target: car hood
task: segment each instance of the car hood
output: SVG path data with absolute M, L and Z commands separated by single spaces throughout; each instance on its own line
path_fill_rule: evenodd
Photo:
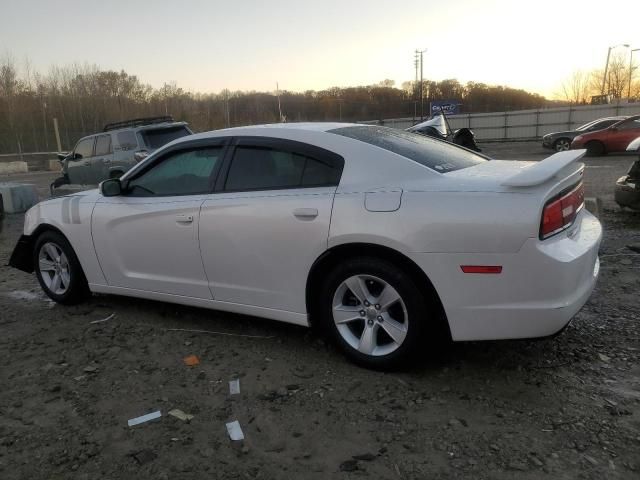
M 544 137 L 551 138 L 560 138 L 558 137 L 574 138 L 578 135 L 582 133 L 582 132 L 577 131 L 573 130 L 575 131 L 570 131 L 554 132 L 544 135 Z

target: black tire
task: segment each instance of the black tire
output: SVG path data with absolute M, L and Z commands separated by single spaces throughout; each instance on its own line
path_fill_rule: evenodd
M 315 312 L 323 328 L 350 360 L 363 367 L 384 370 L 396 368 L 408 362 L 423 347 L 430 318 L 429 302 L 408 274 L 391 262 L 373 257 L 357 257 L 338 264 L 328 273 L 321 285 Z M 333 311 L 334 295 L 339 295 L 339 289 L 345 280 L 358 275 L 377 277 L 395 289 L 406 308 L 406 335 L 400 345 L 392 352 L 382 355 L 371 355 L 362 353 L 355 348 L 342 336 L 334 320 Z M 360 318 L 348 324 L 350 328 L 365 330 L 367 318 Z M 376 333 L 378 339 L 387 334 Z M 379 322 L 376 332 L 384 326 Z M 361 308 L 356 299 L 355 308 Z
M 72 305 L 80 303 L 89 297 L 90 293 L 85 275 L 73 249 L 65 237 L 59 233 L 54 231 L 45 231 L 37 237 L 34 247 L 33 256 L 33 263 L 37 278 L 44 292 L 53 300 L 58 303 L 68 305 Z M 67 260 L 65 272 L 68 272 L 69 281 L 64 292 L 58 294 L 50 288 L 42 275 L 50 275 L 46 272 L 42 273 L 39 258 L 42 249 L 49 244 L 54 244 L 65 255 Z
M 585 146 L 588 155 L 595 156 L 604 155 L 606 152 L 605 146 L 602 142 L 595 140 L 587 142 Z
M 553 145 L 553 149 L 557 152 L 566 151 L 570 149 L 571 144 L 571 140 L 568 138 L 560 138 L 555 141 Z

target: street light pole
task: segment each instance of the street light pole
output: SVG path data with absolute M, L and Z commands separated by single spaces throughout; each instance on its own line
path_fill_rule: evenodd
M 423 79 L 423 53 L 427 51 L 427 49 L 424 49 L 419 51 L 420 57 L 420 93 L 421 115 L 421 123 L 424 119 L 424 102 Z
M 628 100 L 630 100 L 631 96 L 632 75 L 633 73 L 633 53 L 637 51 L 640 51 L 640 47 L 636 49 L 631 49 L 630 52 L 629 76 L 628 95 Z
M 620 46 L 625 46 L 623 47 L 629 48 L 629 44 L 619 44 L 621 45 L 617 45 L 608 47 L 608 51 L 606 63 L 605 68 L 602 85 L 601 91 L 601 95 L 604 95 L 607 76 L 611 50 Z

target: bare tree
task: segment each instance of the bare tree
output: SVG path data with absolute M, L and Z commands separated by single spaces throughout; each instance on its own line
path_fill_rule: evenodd
M 575 104 L 583 104 L 587 102 L 592 90 L 590 83 L 590 74 L 581 70 L 575 70 L 569 78 L 562 82 L 562 96 L 569 102 Z

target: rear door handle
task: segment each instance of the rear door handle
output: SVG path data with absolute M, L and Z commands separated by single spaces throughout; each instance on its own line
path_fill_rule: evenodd
M 180 215 L 176 215 L 176 222 L 180 224 L 189 224 L 193 222 L 193 217 L 194 216 L 190 215 L 178 214 Z
M 318 210 L 315 208 L 298 208 L 293 210 L 293 214 L 296 218 L 305 219 L 312 219 L 318 216 Z

